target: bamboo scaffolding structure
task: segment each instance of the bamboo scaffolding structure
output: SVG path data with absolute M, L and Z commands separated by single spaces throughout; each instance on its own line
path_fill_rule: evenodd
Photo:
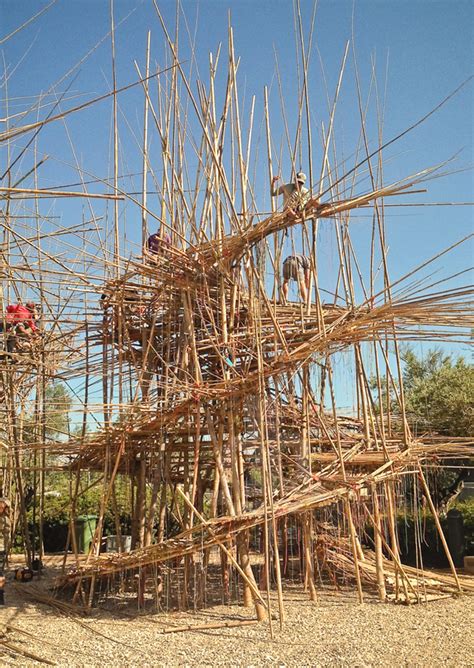
M 311 63 L 316 2 L 307 37 L 299 0 L 295 6 L 298 91 L 291 106 L 277 67 L 278 92 L 266 86 L 262 95 L 242 95 L 241 68 L 230 24 L 226 44 L 210 54 L 205 80 L 194 81 L 194 42 L 190 67 L 181 56 L 185 39 L 177 4 L 174 31 L 168 29 L 156 2 L 152 2 L 163 34 L 164 66 L 153 73 L 155 53 L 148 30 L 143 74 L 134 60 L 138 81 L 120 88 L 113 0 L 110 4 L 111 91 L 63 111 L 65 93 L 53 96 L 45 119 L 43 96 L 14 123 L 6 100 L 5 127 L 0 136 L 8 151 L 4 185 L 0 189 L 0 298 L 3 348 L 0 352 L 0 458 L 3 492 L 12 500 L 13 532 L 21 531 L 27 562 L 45 553 L 45 513 L 52 474 L 68 478 L 69 494 L 61 509 L 67 512 L 68 530 L 61 573 L 56 582 L 82 609 L 134 592 L 138 607 L 184 608 L 204 606 L 219 594 L 221 601 L 239 600 L 255 609 L 255 619 L 165 628 L 163 633 L 193 632 L 268 622 L 272 638 L 284 623 L 286 579 L 293 568 L 311 601 L 318 600 L 318 587 L 348 582 L 360 603 L 371 596 L 410 603 L 474 590 L 456 571 L 424 470 L 458 459 L 460 467 L 474 455 L 474 439 L 415 432 L 407 412 L 399 347 L 403 341 L 469 342 L 474 324 L 474 288 L 460 283 L 463 270 L 441 281 L 424 273 L 467 238 L 423 261 L 405 276 L 390 279 L 386 207 L 416 206 L 405 197 L 426 192 L 430 180 L 444 174 L 445 162 L 393 181 L 385 180 L 385 150 L 441 108 L 455 93 L 395 137 L 386 141 L 374 67 L 365 102 L 353 51 L 360 132 L 354 156 L 341 158 L 336 133 L 338 111 L 348 73 L 349 42 L 345 45 L 333 94 L 326 84 L 327 118 L 321 126 L 321 165 L 317 170 Z M 43 128 L 66 119 L 111 98 L 111 177 L 103 178 L 83 168 L 67 131 L 78 179 L 52 188 L 41 187 L 42 160 L 36 146 Z M 403 563 L 396 514 L 407 509 L 402 490 L 406 480 L 421 484 L 451 570 L 450 576 Z M 129 123 L 118 114 L 121 94 L 139 90 L 142 127 L 137 135 L 139 190 L 121 174 L 121 134 Z M 308 165 L 310 191 L 303 207 L 279 206 L 272 196 L 266 214 L 259 169 L 267 182 L 286 165 L 294 175 Z M 308 255 L 311 275 L 307 301 L 280 303 L 281 265 L 287 251 Z M 12 340 L 6 306 L 33 300 L 41 305 L 40 334 L 30 342 Z M 81 504 L 93 492 L 97 497 L 97 521 L 86 557 L 81 557 L 78 530 Z M 67 226 L 45 209 L 51 197 L 61 202 L 81 198 L 89 212 Z M 368 214 L 369 241 L 365 261 L 358 256 L 352 215 Z M 339 410 L 340 362 L 355 398 L 352 414 Z M 330 236 L 334 276 L 323 276 L 318 231 Z M 272 125 L 278 95 L 284 127 L 280 149 Z M 377 143 L 372 149 L 369 114 L 376 95 Z M 27 529 L 30 486 L 39 539 Z M 59 406 L 54 391 L 61 381 L 71 394 L 68 406 Z M 20 144 L 30 132 L 35 145 L 32 167 L 19 167 L 32 156 Z M 265 142 L 263 166 L 259 157 L 258 113 Z M 132 210 L 137 234 L 124 233 Z M 150 226 L 156 224 L 157 246 L 149 243 Z M 272 613 L 272 588 L 276 591 L 278 615 Z M 117 552 L 102 552 L 114 537 Z M 89 193 L 89 183 L 100 184 L 101 193 Z M 56 426 L 67 408 L 67 424 Z M 414 515 L 420 510 L 419 497 L 413 500 Z M 288 114 L 296 108 L 295 129 Z M 67 567 L 70 548 L 74 567 Z

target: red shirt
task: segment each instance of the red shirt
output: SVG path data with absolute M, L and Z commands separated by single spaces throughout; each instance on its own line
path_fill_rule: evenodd
M 13 325 L 21 323 L 27 324 L 34 332 L 37 329 L 34 320 L 32 312 L 25 306 L 20 304 L 13 305 L 9 305 L 6 310 L 7 311 L 6 318 L 5 317 L 7 323 Z

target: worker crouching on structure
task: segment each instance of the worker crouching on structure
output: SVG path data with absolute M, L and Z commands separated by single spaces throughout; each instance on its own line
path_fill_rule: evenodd
M 294 254 L 287 257 L 283 264 L 283 283 L 281 289 L 281 302 L 286 303 L 288 295 L 289 285 L 289 281 L 293 280 L 298 283 L 299 293 L 302 301 L 306 303 L 308 295 L 308 291 L 310 286 L 310 262 L 308 258 L 301 254 Z
M 8 353 L 31 351 L 32 346 L 39 336 L 40 332 L 37 322 L 39 318 L 36 305 L 32 302 L 28 302 L 24 305 L 20 302 L 18 303 L 9 305 L 6 310 L 5 321 L 5 330 L 7 334 L 6 341 L 6 349 Z
M 153 262 L 157 262 L 158 258 L 163 255 L 171 246 L 171 239 L 169 234 L 164 234 L 159 230 L 148 237 L 144 251 L 145 258 L 149 261 Z
M 271 183 L 271 195 L 276 196 L 283 195 L 283 209 L 290 217 L 295 218 L 303 212 L 305 207 L 309 200 L 309 190 L 303 185 L 306 181 L 306 175 L 302 172 L 297 172 L 295 182 L 284 184 L 278 187 L 277 184 L 280 179 L 280 176 L 274 176 Z

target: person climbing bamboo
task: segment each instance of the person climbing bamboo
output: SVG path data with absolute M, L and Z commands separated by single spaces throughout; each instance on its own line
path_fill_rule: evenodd
M 291 217 L 295 217 L 303 211 L 309 199 L 309 190 L 303 185 L 306 181 L 306 175 L 301 171 L 296 174 L 295 182 L 284 184 L 278 187 L 276 186 L 281 177 L 277 175 L 272 178 L 271 185 L 271 196 L 276 196 L 283 195 L 283 210 L 287 212 Z
M 171 245 L 171 239 L 168 233 L 163 234 L 159 229 L 148 237 L 144 251 L 145 259 L 156 261 L 160 255 L 162 255 Z

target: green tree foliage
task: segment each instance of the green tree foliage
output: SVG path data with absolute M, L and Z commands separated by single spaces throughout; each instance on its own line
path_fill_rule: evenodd
M 46 386 L 44 404 L 44 414 L 43 411 L 43 402 L 40 401 L 37 406 L 40 413 L 38 420 L 33 410 L 25 419 L 23 433 L 23 440 L 30 443 L 43 438 L 43 420 L 44 422 L 44 437 L 48 440 L 66 439 L 69 435 L 69 413 L 72 403 L 71 395 L 65 386 L 61 383 L 56 383 Z
M 429 350 L 420 357 L 409 347 L 404 347 L 401 351 L 403 366 L 403 383 L 407 418 L 415 435 L 427 432 L 453 437 L 473 436 L 474 367 L 463 358 L 445 354 L 438 348 Z M 443 462 L 445 467 L 431 473 L 428 482 L 435 504 L 441 510 L 448 508 L 451 499 L 456 496 L 464 481 L 469 478 L 472 461 L 468 457 L 452 461 L 448 459 Z M 400 414 L 400 405 L 393 394 L 390 398 L 391 412 L 395 416 Z M 371 385 L 374 391 L 377 387 L 377 382 L 373 379 Z M 381 387 L 386 388 L 385 378 Z M 386 406 L 386 395 L 382 402 Z
M 444 354 L 439 348 L 429 350 L 422 357 L 418 357 L 411 347 L 404 347 L 400 353 L 403 364 L 403 382 L 406 410 L 408 418 L 417 431 L 431 431 L 450 436 L 471 436 L 474 432 L 473 418 L 474 412 L 474 365 L 470 364 L 462 357 L 455 358 L 449 354 Z M 391 396 L 391 410 L 394 415 L 401 413 L 395 397 Z M 370 386 L 376 391 L 377 384 L 373 379 Z M 382 387 L 387 387 L 384 379 Z M 387 397 L 382 397 L 385 405 Z
M 63 384 L 56 383 L 46 389 L 46 407 L 47 412 L 46 419 L 46 434 L 47 438 L 51 438 L 69 435 L 69 413 L 72 403 L 71 395 Z
M 473 434 L 474 377 L 474 366 L 467 363 L 463 357 L 454 358 L 450 355 L 444 355 L 439 349 L 429 350 L 422 360 L 416 356 L 412 349 L 408 348 L 403 351 L 402 357 L 404 364 L 403 378 L 407 412 L 411 416 L 436 432 L 452 436 L 469 436 Z

